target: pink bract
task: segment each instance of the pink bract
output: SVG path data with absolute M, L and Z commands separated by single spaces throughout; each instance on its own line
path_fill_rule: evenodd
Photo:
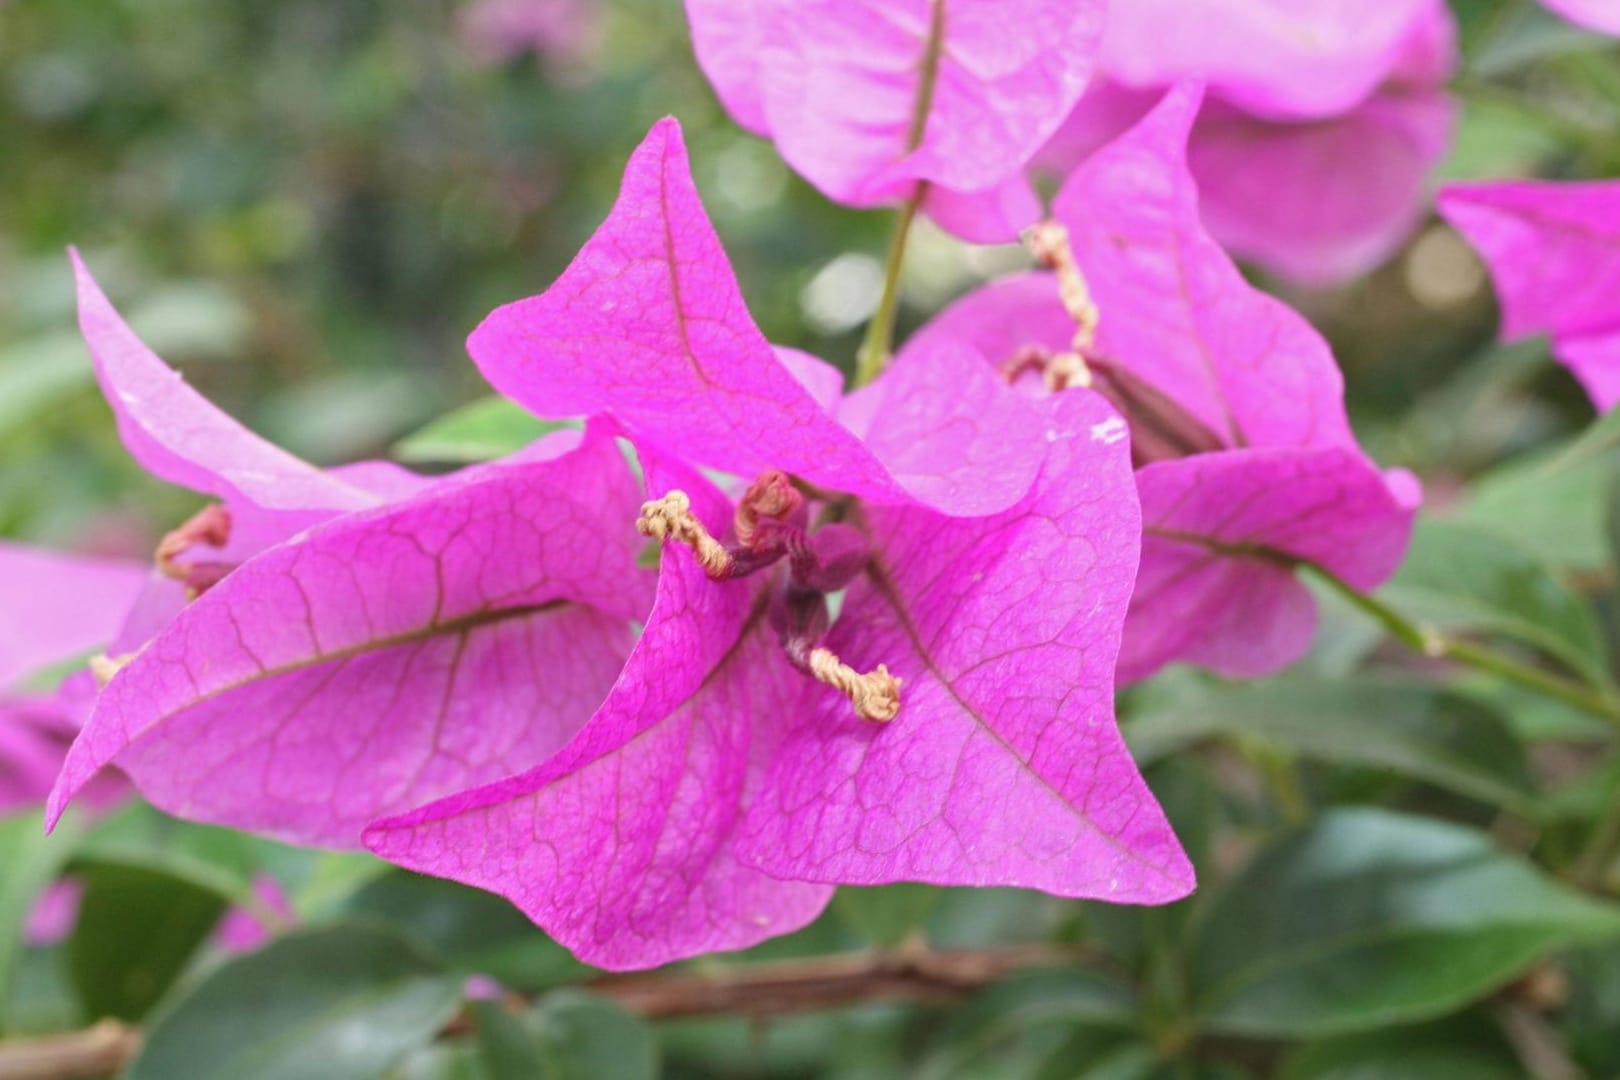
M 20 678 L 46 666 L 76 659 L 108 644 L 117 633 L 126 612 L 141 589 L 147 575 L 144 567 L 128 561 L 85 557 L 0 540 L 0 660 L 0 693 Z
M 632 527 L 639 493 L 610 435 L 596 431 L 577 450 L 549 460 L 493 465 L 466 472 L 389 506 L 345 515 L 251 558 L 181 612 L 107 687 L 70 755 L 47 809 L 51 823 L 83 783 L 106 763 L 123 768 L 151 802 L 179 816 L 245 828 L 300 842 L 352 847 L 366 821 L 520 769 L 560 747 L 607 692 L 630 646 L 630 622 L 646 609 L 648 578 L 634 563 L 640 543 Z
M 1182 66 L 1211 80 L 1207 101 L 1189 137 L 1188 162 L 1201 191 L 1201 213 L 1210 232 L 1232 253 L 1307 286 L 1330 286 L 1376 267 L 1397 250 L 1427 210 L 1430 175 L 1450 144 L 1459 109 L 1444 87 L 1458 65 L 1455 19 L 1443 1 L 1430 0 L 1414 6 L 1398 48 L 1381 55 L 1376 88 L 1345 108 L 1309 118 L 1279 117 L 1230 94 L 1219 76 L 1227 57 L 1212 51 L 1199 62 L 1193 43 L 1153 36 L 1143 46 L 1181 51 Z M 1158 100 L 1152 84 L 1124 87 L 1120 73 L 1108 68 L 1111 79 L 1099 80 L 1037 158 L 1039 166 L 1066 176 L 1087 155 L 1135 123 Z M 1141 16 L 1121 7 L 1115 16 L 1126 24 Z M 1320 17 L 1303 8 L 1295 13 L 1306 20 Z M 1210 37 L 1199 47 L 1212 47 L 1219 39 Z
M 543 295 L 503 306 L 485 319 L 468 341 L 469 352 L 494 387 L 540 416 L 612 415 L 634 435 L 700 464 L 745 477 L 774 467 L 829 489 L 880 502 L 922 501 L 949 513 L 976 514 L 1005 509 L 1027 490 L 1038 462 L 1038 448 L 1016 402 L 988 399 L 977 410 L 960 410 L 943 439 L 932 414 L 914 417 L 911 430 L 879 446 L 860 439 L 827 410 L 782 362 L 750 317 L 735 277 L 694 188 L 679 125 L 672 118 L 658 123 L 631 158 L 614 211 L 563 274 Z M 931 440 L 929 454 L 913 453 L 911 434 Z M 971 362 L 960 377 L 989 381 Z M 915 406 L 926 413 L 939 398 L 919 397 Z
M 1572 369 L 1600 411 L 1606 411 L 1620 399 L 1620 181 L 1504 181 L 1451 185 L 1442 192 L 1439 204 L 1441 214 L 1471 242 L 1487 263 L 1502 309 L 1502 337 L 1511 340 L 1543 332 L 1551 337 L 1554 354 Z
M 527 772 L 372 825 L 366 845 L 389 860 L 502 893 L 585 960 L 609 968 L 644 967 L 786 933 L 817 915 L 837 882 L 1012 884 L 1124 902 L 1166 902 L 1192 889 L 1192 869 L 1120 741 L 1112 713 L 1112 675 L 1140 530 L 1122 425 L 1106 403 L 1089 394 L 1036 403 L 1001 386 L 973 348 L 949 340 L 899 359 L 878 381 L 840 400 L 824 366 L 801 354 L 771 350 L 755 330 L 693 189 L 676 127 L 666 121 L 632 158 L 616 210 L 550 293 L 497 312 L 474 336 L 472 350 L 491 379 L 540 411 L 587 410 L 618 418 L 637 442 L 651 494 L 682 490 L 709 534 L 727 538 L 732 505 L 692 464 L 791 471 L 844 498 L 843 538 L 858 537 L 863 560 L 824 645 L 859 672 L 887 664 L 902 681 L 900 713 L 885 725 L 855 718 L 849 699 L 791 664 L 781 574 L 711 578 L 685 546 L 666 542 L 657 599 L 643 635 L 604 705 L 565 749 Z M 1009 445 L 1033 459 L 1018 480 Z
M 1145 518 L 1142 567 L 1127 622 L 1119 675 L 1122 682 L 1144 678 L 1174 658 L 1196 662 L 1226 674 L 1248 676 L 1275 670 L 1296 659 L 1309 642 L 1315 605 L 1285 563 L 1310 559 L 1364 589 L 1391 574 L 1405 546 L 1418 494 L 1405 473 L 1381 474 L 1358 450 L 1344 413 L 1341 378 L 1326 343 L 1297 312 L 1250 286 L 1200 224 L 1198 192 L 1186 167 L 1185 145 L 1200 99 L 1191 87 L 1176 90 L 1135 127 L 1087 160 L 1060 192 L 1055 204 L 1101 314 L 1096 362 L 1115 364 L 1181 410 L 1180 428 L 1206 441 L 1162 459 L 1147 453 L 1154 432 L 1140 426 L 1132 434 L 1143 462 L 1137 476 Z M 969 345 L 990 365 L 1003 365 L 1028 345 L 1054 355 L 1067 349 L 1075 331 L 1049 274 L 1035 273 L 1006 278 L 962 299 L 914 337 L 901 356 L 948 341 Z M 1017 387 L 1040 394 L 1040 381 L 1023 380 Z
M 941 7 L 931 0 L 688 0 L 687 9 L 699 62 L 739 124 L 774 141 L 787 162 L 835 201 L 862 207 L 898 201 L 921 180 L 942 189 L 941 220 L 977 239 L 1009 239 L 1033 217 L 1020 220 L 1033 201 L 1018 174 L 1073 106 L 1091 74 L 1106 7 L 1100 0 L 956 0 Z M 924 124 L 917 125 L 937 7 L 943 31 Z
M 1389 0 L 1371 5 L 1357 0 L 1130 0 L 1110 5 L 1101 61 L 1111 77 L 1131 86 L 1152 87 L 1194 77 L 1204 80 L 1225 99 L 1253 114 L 1279 120 L 1319 119 L 1341 114 L 1363 101 L 1390 72 L 1414 26 L 1431 12 L 1431 0 Z
M 1620 8 L 1610 0 L 1541 0 L 1543 5 L 1577 24 L 1614 35 L 1620 35 Z

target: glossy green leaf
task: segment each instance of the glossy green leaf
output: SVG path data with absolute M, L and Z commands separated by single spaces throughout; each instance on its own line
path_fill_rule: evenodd
M 1326 1040 L 1308 1045 L 1289 1057 L 1278 1080 L 1513 1080 L 1523 1080 L 1525 1070 L 1504 1038 L 1489 1024 L 1473 1019 L 1465 1022 L 1387 1030 Z
M 909 934 L 920 930 L 938 905 L 941 895 L 940 889 L 914 883 L 902 883 L 875 887 L 846 887 L 837 891 L 832 908 L 845 923 L 871 945 L 885 947 L 897 945 Z
M 490 396 L 454 410 L 403 439 L 393 449 L 398 460 L 413 463 L 463 464 L 492 460 L 522 449 L 550 432 L 579 425 L 572 421 L 548 421 L 537 418 L 507 398 Z
M 1461 520 L 1509 540 L 1553 564 L 1586 570 L 1600 569 L 1609 557 L 1603 512 L 1610 477 L 1620 459 L 1620 420 L 1613 411 L 1599 418 L 1583 434 L 1560 445 L 1512 459 L 1477 478 L 1462 501 Z
M 448 881 L 395 870 L 371 880 L 346 900 L 342 907 L 349 915 L 371 917 L 398 926 L 426 944 L 451 968 L 464 973 L 488 975 L 517 990 L 547 989 L 590 972 L 503 897 Z
M 0 856 L 5 868 L 0 874 L 0 1028 L 7 1013 L 6 1005 L 15 974 L 15 966 L 22 940 L 22 928 L 37 896 L 56 875 L 72 851 L 78 829 L 78 817 L 69 817 L 53 837 L 46 837 L 39 811 L 21 811 L 0 820 Z
M 1620 1077 L 1620 943 L 1599 948 L 1580 950 L 1564 959 L 1571 990 L 1569 1000 L 1560 1017 L 1562 1032 L 1574 1058 L 1594 1077 Z
M 361 1080 L 380 1076 L 411 1050 L 429 1044 L 454 1013 L 460 1000 L 460 978 L 449 974 L 409 938 L 375 925 L 341 922 L 326 928 L 287 935 L 257 952 L 226 962 L 161 1013 L 149 1029 L 143 1048 L 127 1074 L 129 1080 Z
M 1501 715 L 1479 700 L 1426 683 L 1372 680 L 1348 681 L 1287 678 L 1233 688 L 1210 686 L 1133 718 L 1124 729 L 1135 758 L 1144 766 L 1209 738 L 1249 738 L 1318 761 L 1389 770 L 1531 816 L 1537 812 L 1536 792 L 1522 748 Z
M 1505 636 L 1546 652 L 1594 684 L 1612 684 L 1612 676 L 1603 640 L 1591 608 L 1561 583 L 1535 555 L 1507 540 L 1463 523 L 1420 521 L 1404 564 L 1379 595 L 1406 615 L 1430 622 L 1441 629 L 1481 631 Z
M 1040 1034 L 1054 1041 L 1072 1060 L 1084 1045 L 1090 1058 L 1128 1038 L 1139 1008 L 1130 987 L 1110 975 L 1091 969 L 1071 968 L 1032 972 L 1016 976 L 988 988 L 952 1014 L 945 1022 L 932 1052 L 917 1072 L 919 1080 L 944 1080 L 949 1077 L 971 1076 L 991 1062 L 1002 1064 Z M 1037 1044 L 1037 1055 L 1044 1063 L 1059 1052 Z
M 142 1019 L 178 979 L 224 913 L 227 901 L 219 892 L 191 880 L 152 867 L 111 863 L 80 863 L 75 872 L 84 885 L 76 929 L 69 942 L 67 956 L 72 981 L 88 1017 L 109 1016 L 132 1021 Z
M 524 1019 L 534 1032 L 547 1065 L 546 1080 L 595 1080 L 610 1076 L 618 1080 L 655 1080 L 659 1072 L 657 1044 L 650 1028 L 642 1021 L 606 999 L 578 991 L 562 990 L 545 996 Z
M 1377 809 L 1338 809 L 1266 849 L 1216 898 L 1203 920 L 1191 971 L 1196 1007 L 1204 1028 L 1228 1033 L 1261 1036 L 1320 1036 L 1443 1015 L 1493 990 L 1552 949 L 1620 936 L 1620 908 L 1592 900 L 1550 879 L 1526 861 L 1496 849 L 1485 834 L 1464 827 Z
M 490 1080 L 535 1080 L 548 1074 L 548 1066 L 542 1046 L 522 1020 L 508 1011 L 501 1002 L 480 1000 L 469 1003 L 469 1010 L 477 1030 L 478 1058 L 484 1075 Z

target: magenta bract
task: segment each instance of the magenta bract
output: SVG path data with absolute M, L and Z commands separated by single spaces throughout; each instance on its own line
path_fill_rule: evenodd
M 949 341 L 899 359 L 880 380 L 840 400 L 826 367 L 801 354 L 769 349 L 753 326 L 691 183 L 677 127 L 665 121 L 634 155 L 615 211 L 550 292 L 498 311 L 475 334 L 470 347 L 489 378 L 543 415 L 580 410 L 617 418 L 640 447 L 650 495 L 682 490 L 702 528 L 749 556 L 742 529 L 755 489 L 737 506 L 686 463 L 791 473 L 816 485 L 808 498 L 842 520 L 815 529 L 813 509 L 778 526 L 803 532 L 790 561 L 758 574 L 709 569 L 686 546 L 666 541 L 657 601 L 640 640 L 604 704 L 563 751 L 527 772 L 372 825 L 365 842 L 386 859 L 502 893 L 587 961 L 611 968 L 644 967 L 709 950 L 739 948 L 802 925 L 822 909 L 834 884 L 914 880 L 951 884 L 1012 884 L 1125 902 L 1165 902 L 1192 889 L 1192 870 L 1120 740 L 1111 711 L 1114 658 L 1133 576 L 1140 525 L 1122 425 L 1105 401 L 1088 394 L 1035 403 L 1001 385 L 971 346 Z M 900 707 L 886 723 L 858 717 L 846 692 L 808 673 L 803 653 L 813 646 L 857 672 L 889 671 L 900 679 Z M 805 615 L 847 582 L 842 611 L 830 627 Z
M 943 224 L 976 240 L 1007 240 L 1035 219 L 1039 207 L 1020 174 L 1026 163 L 1073 107 L 1090 76 L 1107 6 L 1100 0 L 965 0 L 944 5 L 925 0 L 686 0 L 698 60 L 738 124 L 773 141 L 789 164 L 835 201 L 863 207 L 898 201 L 924 181 L 936 189 L 926 206 Z M 937 31 L 941 36 L 932 55 L 928 42 Z
M 1373 587 L 1394 571 L 1404 548 L 1418 496 L 1414 480 L 1400 472 L 1383 475 L 1359 452 L 1343 411 L 1342 381 L 1326 343 L 1296 311 L 1250 286 L 1201 225 L 1197 189 L 1186 167 L 1186 141 L 1200 102 L 1195 87 L 1176 89 L 1132 130 L 1093 155 L 1071 177 L 1054 203 L 1101 314 L 1095 363 L 1101 373 L 1114 364 L 1128 377 L 1105 389 L 1128 407 L 1144 516 L 1143 564 L 1126 627 L 1119 672 L 1122 682 L 1144 678 L 1174 658 L 1195 662 L 1234 676 L 1273 671 L 1296 659 L 1309 643 L 1315 605 L 1284 564 L 1290 559 L 1315 561 L 1360 588 Z M 969 344 L 985 362 L 1002 367 L 1030 346 L 1049 355 L 1067 350 L 1075 330 L 1049 274 L 1005 278 L 955 304 L 908 343 L 905 355 L 946 340 Z M 1041 393 L 1039 379 L 1014 384 Z
M 1003 510 L 1027 490 L 1039 461 L 1039 448 L 1017 402 L 988 396 L 971 412 L 935 395 L 917 394 L 913 411 L 876 442 L 861 439 L 827 409 L 770 346 L 750 316 L 728 261 L 697 196 L 677 122 L 671 119 L 658 123 L 629 161 L 620 195 L 606 222 L 546 294 L 500 307 L 479 326 L 468 342 L 469 351 L 491 384 L 540 416 L 611 415 L 637 437 L 678 453 L 689 461 L 746 477 L 774 467 L 826 488 L 884 503 L 921 501 L 952 514 Z M 959 378 L 970 380 L 961 393 L 994 381 L 969 360 L 948 371 L 920 371 L 908 376 L 945 385 Z M 956 410 L 949 428 L 941 408 Z
M 47 809 L 51 822 L 94 771 L 111 762 L 126 771 L 151 802 L 179 816 L 242 827 L 305 843 L 352 847 L 366 821 L 526 767 L 561 746 L 607 692 L 630 646 L 630 621 L 646 611 L 648 578 L 634 563 L 640 541 L 629 526 L 640 495 L 611 436 L 597 430 L 574 451 L 548 460 L 497 464 L 465 472 L 391 505 L 341 516 L 247 561 L 183 610 L 107 686 L 67 762 Z
M 1557 182 L 1549 181 L 1506 181 L 1450 185 L 1441 193 L 1440 213 L 1474 245 L 1487 264 L 1502 306 L 1502 338 L 1512 340 L 1539 333 L 1550 335 L 1555 355 L 1575 373 L 1600 412 L 1620 401 L 1620 181 Z

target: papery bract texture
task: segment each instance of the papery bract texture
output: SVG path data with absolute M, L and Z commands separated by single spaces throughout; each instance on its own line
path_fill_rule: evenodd
M 1384 0 L 1373 5 L 1357 0 L 1128 0 L 1110 5 L 1102 64 L 1112 77 L 1132 86 L 1164 85 L 1187 77 L 1204 79 L 1227 100 L 1256 115 L 1284 120 L 1315 119 L 1342 113 L 1364 100 L 1391 70 L 1413 26 L 1431 10 L 1431 0 Z
M 740 850 L 746 860 L 779 877 L 862 884 L 916 879 L 944 884 L 1007 884 L 1124 902 L 1164 902 L 1192 890 L 1193 872 L 1124 746 L 1113 719 L 1113 672 L 1122 618 L 1134 578 L 1137 523 L 1125 432 L 1109 406 L 1095 395 L 1077 393 L 1056 397 L 1043 410 L 1049 449 L 1039 479 L 1025 500 L 1002 514 L 971 520 L 950 519 L 923 508 L 873 508 L 865 522 L 878 558 L 851 588 L 828 645 L 856 666 L 885 662 L 905 679 L 905 703 L 897 719 L 882 727 L 862 722 L 829 696 L 780 717 L 790 734 L 773 761 L 768 784 L 749 809 Z
M 24 676 L 46 666 L 75 659 L 104 646 L 114 638 L 129 607 L 142 588 L 146 575 L 145 567 L 127 561 L 74 555 L 0 540 L 0 660 L 0 693 Z
M 1289 564 L 1302 559 L 1317 562 L 1361 588 L 1372 587 L 1393 571 L 1406 544 L 1419 495 L 1415 481 L 1403 472 L 1382 473 L 1358 450 L 1344 412 L 1340 376 L 1326 343 L 1297 312 L 1250 286 L 1200 223 L 1198 193 L 1187 170 L 1183 147 L 1199 101 L 1196 88 L 1176 89 L 1138 125 L 1088 159 L 1061 191 L 1055 205 L 1101 314 L 1093 364 L 1126 393 L 1145 523 L 1141 573 L 1126 624 L 1118 675 L 1122 682 L 1144 678 L 1172 659 L 1186 659 L 1234 676 L 1271 672 L 1296 659 L 1309 644 L 1315 609 Z M 985 365 L 1004 369 L 1031 349 L 1049 356 L 1067 351 L 1075 331 L 1051 274 L 1029 272 L 995 282 L 953 304 L 908 342 L 897 364 L 949 341 L 976 351 Z M 1047 393 L 1040 377 L 1019 376 L 1014 387 L 1037 396 Z
M 205 399 L 142 342 L 116 312 L 75 251 L 73 258 L 78 290 L 81 330 L 90 349 L 105 398 L 113 410 L 124 445 L 145 469 L 161 479 L 222 500 L 233 513 L 232 552 L 243 555 L 337 513 L 377 504 L 377 494 L 305 462 L 244 428 Z
M 1541 0 L 1542 4 L 1573 22 L 1585 27 L 1620 36 L 1620 7 L 1611 0 Z
M 1502 337 L 1510 340 L 1542 332 L 1551 337 L 1555 354 L 1576 374 L 1601 412 L 1620 400 L 1620 181 L 1557 182 L 1551 181 L 1507 181 L 1450 185 L 1440 194 L 1439 212 L 1470 241 L 1486 261 L 1502 307 Z
M 1093 0 L 686 0 L 698 60 L 730 112 L 746 129 L 772 138 L 788 163 L 834 200 L 859 207 L 899 200 L 921 180 L 947 192 L 931 209 L 946 226 L 977 240 L 1007 240 L 1032 219 L 1034 202 L 1020 171 L 1072 108 L 1087 83 L 1102 32 L 1105 2 Z
M 403 502 L 343 516 L 249 560 L 190 605 L 109 683 L 70 755 L 48 808 L 51 821 L 95 770 L 110 762 L 125 770 L 152 803 L 179 816 L 245 828 L 300 842 L 353 847 L 366 821 L 523 768 L 561 746 L 606 694 L 630 645 L 630 621 L 646 611 L 648 582 L 634 562 L 640 542 L 631 527 L 640 495 L 612 438 L 599 430 L 573 453 L 538 463 L 499 464 L 463 473 Z
M 560 278 L 543 295 L 504 306 L 489 316 L 468 340 L 469 351 L 493 386 L 541 416 L 610 414 L 633 433 L 700 464 L 748 477 L 774 467 L 826 488 L 880 502 L 905 503 L 917 497 L 948 513 L 977 514 L 1002 510 L 1027 492 L 1040 454 L 1017 403 L 997 399 L 957 409 L 963 422 L 950 436 L 951 450 L 924 460 L 904 452 L 887 457 L 843 426 L 779 358 L 750 317 L 734 275 L 694 188 L 678 124 L 667 119 L 657 124 L 627 165 L 623 186 L 612 213 Z
M 1444 88 L 1459 64 L 1456 21 L 1446 3 L 1434 0 L 1411 27 L 1393 65 L 1374 93 L 1345 114 L 1307 123 L 1267 122 L 1223 101 L 1211 101 L 1199 116 L 1188 145 L 1189 166 L 1200 187 L 1203 219 L 1210 231 L 1229 251 L 1306 285 L 1327 286 L 1351 278 L 1381 265 L 1409 237 L 1428 209 L 1430 177 L 1451 144 L 1460 108 Z
M 1101 313 L 1099 348 L 1172 397 L 1228 446 L 1263 445 L 1325 446 L 1354 444 L 1342 404 L 1342 379 L 1326 344 L 1303 317 L 1278 300 L 1252 287 L 1201 224 L 1197 187 L 1186 166 L 1186 141 L 1202 98 L 1194 86 L 1175 89 L 1135 127 L 1086 161 L 1067 181 L 1053 203 L 1054 216 L 1065 225 Z
M 1320 449 L 1271 448 L 1214 452 L 1150 464 L 1137 473 L 1145 520 L 1142 562 L 1117 676 L 1123 683 L 1145 678 L 1173 659 L 1194 663 L 1230 677 L 1258 677 L 1299 659 L 1309 647 L 1316 622 L 1315 605 L 1310 593 L 1296 578 L 1290 560 L 1307 560 L 1328 570 L 1358 589 L 1373 589 L 1394 573 L 1406 549 L 1418 493 L 1415 482 L 1401 472 L 1385 478 L 1354 450 L 1339 447 Z
M 810 684 L 786 666 L 764 616 L 763 597 L 754 581 L 711 582 L 686 550 L 665 549 L 655 606 L 614 690 L 577 738 L 553 758 L 521 775 L 377 824 L 365 834 L 368 848 L 393 862 L 500 893 L 588 963 L 612 969 L 648 967 L 698 953 L 739 948 L 797 929 L 818 915 L 831 896 L 831 887 L 776 880 L 737 861 L 732 838 L 747 800 L 756 797 L 763 767 L 784 719 L 800 707 Z M 731 507 L 705 479 L 644 452 L 650 491 L 679 487 L 691 497 L 694 511 L 714 533 L 722 533 Z

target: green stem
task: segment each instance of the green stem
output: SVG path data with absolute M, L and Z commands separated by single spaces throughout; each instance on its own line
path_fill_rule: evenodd
M 871 382 L 883 369 L 889 359 L 899 307 L 899 286 L 909 232 L 922 199 L 924 185 L 919 184 L 917 190 L 900 208 L 891 240 L 885 267 L 883 290 L 878 307 L 868 327 L 858 360 L 854 386 L 859 387 Z
M 1450 638 L 1435 628 L 1410 619 L 1373 596 L 1363 593 L 1321 566 L 1308 562 L 1300 564 L 1357 608 L 1377 621 L 1406 646 L 1426 656 L 1450 660 L 1496 676 L 1543 695 L 1560 701 L 1620 728 L 1620 703 L 1580 682 L 1547 671 L 1468 640 Z
M 898 312 L 900 279 L 910 230 L 927 188 L 926 182 L 919 182 L 899 210 L 887 257 L 882 295 L 868 329 L 859 355 L 854 382 L 855 388 L 869 383 L 884 369 L 890 357 Z M 919 81 L 906 139 L 906 154 L 914 152 L 923 142 L 937 82 L 945 35 L 945 0 L 934 0 L 928 36 L 919 70 Z

